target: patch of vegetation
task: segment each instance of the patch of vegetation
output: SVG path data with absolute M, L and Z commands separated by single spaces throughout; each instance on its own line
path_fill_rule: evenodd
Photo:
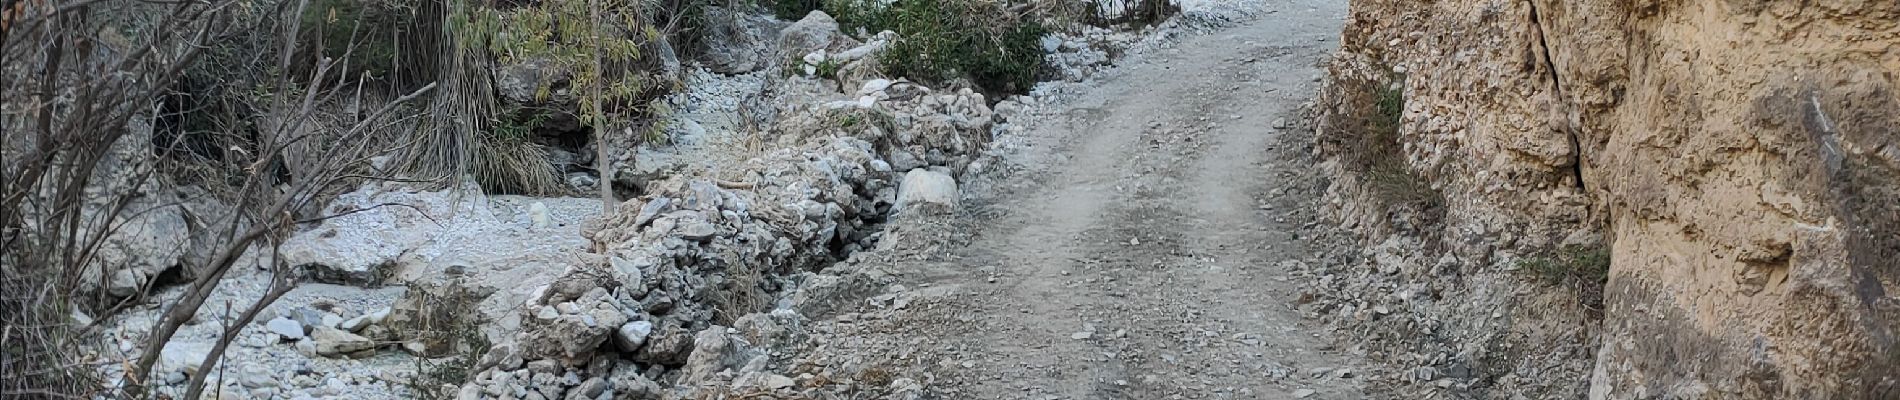
M 1522 259 L 1516 264 L 1520 269 L 1533 276 L 1539 281 L 1549 285 L 1574 288 L 1579 299 L 1588 310 L 1601 313 L 1603 305 L 1603 291 L 1607 281 L 1611 264 L 1611 252 L 1607 245 L 1594 245 L 1592 246 L 1567 246 L 1546 255 Z
M 822 78 L 831 79 L 836 79 L 839 71 L 842 66 L 840 63 L 833 59 L 826 59 L 815 66 L 815 75 Z
M 494 123 L 489 134 L 483 136 L 477 147 L 473 173 L 477 181 L 482 183 L 486 190 L 501 193 L 520 193 L 543 194 L 549 193 L 561 187 L 560 175 L 553 165 L 548 162 L 548 152 L 545 146 L 535 141 L 536 130 L 547 121 L 548 115 L 544 112 L 519 111 L 505 114 Z
M 475 378 L 477 364 L 490 347 L 484 335 L 477 329 L 462 330 L 466 340 L 474 343 L 465 351 L 448 358 L 433 360 L 418 356 L 415 360 L 417 372 L 407 385 L 411 392 L 417 399 L 432 400 L 445 400 L 455 398 L 455 392 L 449 389 L 470 381 Z
M 6 369 L 0 370 L 0 392 L 32 390 L 49 395 L 69 395 L 78 399 L 102 386 L 103 378 L 63 354 L 89 348 L 83 338 L 90 336 L 87 327 L 77 324 L 72 317 L 77 308 L 69 296 L 59 297 L 46 273 L 17 267 L 19 261 L 11 251 L 0 257 L 4 261 L 4 274 L 0 274 L 0 321 L 7 326 L 5 340 L 0 340 L 0 356 L 4 357 Z
M 1039 41 L 1049 30 L 1030 13 L 1013 11 L 1019 3 L 1013 2 L 970 0 L 898 0 L 887 3 L 879 0 L 827 0 L 823 9 L 838 20 L 844 32 L 855 32 L 859 27 L 869 32 L 888 30 L 898 33 L 900 39 L 889 47 L 879 60 L 888 74 L 939 84 L 960 79 L 967 79 L 988 93 L 1025 93 L 1032 87 L 1045 61 Z
M 1123 26 L 1152 26 L 1160 23 L 1171 17 L 1180 13 L 1181 9 L 1175 0 L 1093 0 L 1084 3 L 1086 22 L 1094 26 L 1104 27 Z M 1115 9 L 1121 12 L 1110 11 Z
M 419 22 L 440 21 L 442 35 L 404 48 L 431 54 L 426 59 L 445 60 L 434 74 L 440 85 L 420 139 L 403 158 L 412 175 L 453 180 L 469 175 L 489 192 L 546 195 L 565 190 L 546 157 L 547 149 L 511 125 L 510 116 L 501 114 L 491 75 L 495 65 L 534 61 L 545 74 L 559 73 L 563 79 L 544 79 L 533 95 L 540 101 L 551 101 L 558 88 L 573 96 L 557 100 L 567 106 L 552 111 L 568 114 L 595 133 L 595 142 L 606 142 L 610 135 L 638 127 L 636 139 L 650 139 L 661 134 L 661 125 L 641 122 L 665 111 L 655 100 L 671 88 L 657 66 L 658 57 L 646 57 L 649 47 L 665 40 L 660 21 L 690 23 L 702 2 L 663 4 L 622 0 L 555 0 L 491 7 L 464 0 L 426 0 L 420 10 L 435 13 L 418 17 Z
M 1404 168 L 1399 132 L 1403 122 L 1404 96 L 1403 91 L 1404 75 L 1394 75 L 1390 83 L 1374 82 L 1367 82 L 1364 90 L 1371 93 L 1374 100 L 1371 110 L 1372 114 L 1363 117 L 1364 125 L 1360 127 L 1359 133 L 1363 140 L 1358 143 L 1358 153 L 1363 155 L 1360 163 L 1368 167 L 1387 167 Z
M 493 128 L 495 136 L 502 138 L 523 139 L 530 139 L 540 127 L 547 123 L 550 117 L 547 112 L 536 110 L 516 110 L 516 111 L 504 114 L 503 118 L 499 119 Z
M 1408 206 L 1429 210 L 1442 208 L 1444 200 L 1441 194 L 1425 180 L 1412 172 L 1404 154 L 1400 134 L 1403 123 L 1405 100 L 1403 91 L 1405 75 L 1394 74 L 1383 80 L 1367 80 L 1357 83 L 1348 114 L 1334 119 L 1336 125 L 1333 133 L 1326 138 L 1337 149 L 1346 167 L 1360 174 L 1370 189 L 1388 206 Z
M 892 115 L 887 112 L 877 110 L 848 108 L 846 109 L 832 110 L 826 118 L 834 126 L 854 131 L 859 131 L 875 127 L 885 132 L 896 132 L 899 128 Z
M 741 316 L 765 310 L 771 305 L 773 297 L 762 285 L 766 284 L 763 271 L 746 265 L 734 265 L 726 269 L 727 273 L 718 291 L 710 291 L 707 295 L 714 308 L 714 319 L 716 323 L 731 327 Z
M 812 11 L 823 9 L 824 4 L 824 0 L 768 0 L 775 16 L 780 19 L 795 21 L 804 17 Z
M 411 7 L 388 0 L 314 0 L 304 11 L 298 24 L 304 31 L 299 37 L 313 53 L 308 55 L 341 60 L 348 54 L 346 66 L 352 75 L 365 74 L 375 77 L 386 76 L 395 64 L 396 48 L 394 39 L 404 21 L 403 16 Z M 301 65 L 314 65 L 314 56 L 311 61 Z
M 1391 79 L 1392 83 L 1381 87 L 1377 91 L 1376 114 L 1373 124 L 1371 133 L 1375 135 L 1379 141 L 1387 143 L 1397 143 L 1397 136 L 1402 120 L 1405 101 L 1403 91 L 1405 76 L 1401 74 L 1396 74 Z
M 489 293 L 464 286 L 461 282 L 437 286 L 422 285 L 411 287 L 392 314 L 392 326 L 405 341 L 404 347 L 415 353 L 416 373 L 405 386 L 418 398 L 431 400 L 455 398 L 453 388 L 471 380 L 481 357 L 490 350 L 491 344 L 480 328 L 483 322 L 478 306 Z
M 1053 27 L 1071 33 L 1078 33 L 1089 27 L 1117 29 L 1141 28 L 1155 26 L 1180 13 L 1181 9 L 1177 0 L 1034 0 L 1030 11 L 1037 14 Z

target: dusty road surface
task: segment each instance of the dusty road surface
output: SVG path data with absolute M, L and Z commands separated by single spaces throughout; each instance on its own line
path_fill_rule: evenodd
M 1270 1 L 1259 18 L 1128 57 L 1120 68 L 1099 78 L 1058 114 L 1039 123 L 1027 133 L 1029 168 L 1009 174 L 989 190 L 976 190 L 967 244 L 939 260 L 908 265 L 907 281 L 943 296 L 911 308 L 920 315 L 886 323 L 878 333 L 911 338 L 902 351 L 936 353 L 945 367 L 930 387 L 939 397 L 992 399 L 1359 398 L 1362 392 L 1352 369 L 1356 358 L 1331 347 L 1332 338 L 1292 309 L 1298 289 L 1279 264 L 1311 254 L 1298 233 L 1311 218 L 1312 192 L 1288 193 L 1277 184 L 1311 172 L 1305 153 L 1311 137 L 1294 134 L 1297 109 L 1316 90 L 1317 64 L 1334 48 L 1345 1 Z

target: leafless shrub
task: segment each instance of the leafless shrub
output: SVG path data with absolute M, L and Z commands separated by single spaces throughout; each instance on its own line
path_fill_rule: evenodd
M 4 2 L 0 16 L 0 92 L 9 93 L 0 103 L 0 137 L 4 137 L 4 182 L 0 184 L 0 243 L 6 250 L 0 258 L 0 303 L 0 330 L 0 396 L 74 397 L 92 394 L 98 386 L 90 367 L 72 358 L 85 328 L 72 316 L 84 308 L 102 308 L 103 298 L 90 303 L 79 289 L 87 268 L 110 268 L 94 261 L 102 244 L 118 227 L 113 224 L 126 212 L 134 193 L 152 172 L 148 165 L 129 165 L 114 157 L 138 153 L 114 150 L 130 132 L 126 124 L 137 115 L 149 113 L 152 100 L 200 54 L 201 44 L 213 35 L 222 4 L 178 4 L 161 8 L 158 19 L 142 23 L 132 39 L 100 22 L 111 6 L 89 2 Z M 103 187 L 104 180 L 118 181 L 117 190 L 86 190 Z
M 769 307 L 773 298 L 763 286 L 766 282 L 763 270 L 745 265 L 731 265 L 726 268 L 723 284 L 715 290 L 709 291 L 707 295 L 714 308 L 715 323 L 727 326 L 733 325 L 739 318 L 751 313 L 763 311 Z
M 451 353 L 467 345 L 482 343 L 468 340 L 467 331 L 476 330 L 480 325 L 478 304 L 493 292 L 471 287 L 462 282 L 457 281 L 441 284 L 416 283 L 410 285 L 404 296 L 392 310 L 392 316 L 388 324 L 411 351 L 420 350 L 418 356 L 428 357 Z
M 480 328 L 484 322 L 477 307 L 493 291 L 469 287 L 463 282 L 457 281 L 439 285 L 423 284 L 412 285 L 392 313 L 390 324 L 396 335 L 404 341 L 404 347 L 416 352 L 417 373 L 406 384 L 414 395 L 423 399 L 444 399 L 453 397 L 453 391 L 443 390 L 467 381 L 480 359 L 490 349 L 490 343 Z M 449 356 L 438 360 L 432 357 Z
M 351 180 L 367 178 L 357 172 L 382 150 L 364 138 L 391 120 L 389 112 L 421 92 L 399 98 L 338 133 L 319 135 L 303 129 L 316 115 L 316 106 L 349 92 L 320 82 L 348 82 L 340 79 L 297 80 L 280 73 L 264 105 L 283 118 L 246 148 L 230 149 L 249 155 L 231 177 L 232 213 L 203 224 L 215 234 L 211 251 L 180 298 L 167 305 L 137 359 L 128 368 L 124 388 L 104 388 L 92 373 L 98 360 L 75 360 L 90 326 L 74 323 L 73 312 L 87 309 L 102 317 L 129 301 L 81 291 L 87 268 L 109 268 L 96 261 L 102 244 L 114 234 L 128 205 L 153 188 L 152 143 L 140 143 L 127 126 L 136 118 L 151 118 L 158 102 L 215 42 L 245 27 L 231 23 L 232 14 L 245 8 L 234 1 L 156 3 L 88 0 L 26 2 L 6 0 L 0 23 L 0 91 L 11 94 L 0 102 L 0 135 L 4 135 L 4 182 L 0 184 L 0 283 L 7 290 L 0 297 L 0 357 L 0 397 L 41 397 L 142 396 L 151 369 L 166 342 L 203 307 L 213 288 L 246 252 L 274 251 L 275 242 L 296 225 L 332 217 L 296 218 L 292 211 L 305 209 L 323 193 Z M 211 371 L 242 326 L 295 284 L 279 263 L 268 293 L 235 316 L 200 367 Z M 327 156 L 307 164 L 307 173 L 288 183 L 274 173 L 292 151 L 318 151 Z M 285 35 L 277 71 L 286 71 L 297 42 L 294 33 Z M 313 76 L 347 75 L 326 59 L 314 68 Z M 192 376 L 186 398 L 199 398 L 206 374 Z M 297 31 L 294 21 L 284 32 Z

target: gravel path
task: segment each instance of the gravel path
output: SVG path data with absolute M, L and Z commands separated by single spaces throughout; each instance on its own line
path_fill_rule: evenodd
M 1346 4 L 1342 1 L 1270 1 L 1258 19 L 1133 56 L 1085 88 L 1060 112 L 1025 132 L 1026 149 L 1015 163 L 1032 166 L 979 195 L 972 241 L 949 262 L 909 265 L 916 284 L 956 293 L 930 309 L 956 310 L 947 318 L 918 318 L 910 328 L 918 347 L 953 355 L 960 367 L 933 385 L 948 398 L 1044 399 L 1281 398 L 1361 398 L 1353 357 L 1330 348 L 1330 338 L 1291 307 L 1298 290 L 1281 263 L 1313 254 L 1299 238 L 1312 212 L 1283 213 L 1312 205 L 1314 193 L 1289 194 L 1280 188 L 1311 169 L 1303 151 L 1310 136 L 1292 134 L 1299 106 L 1316 88 L 1317 65 L 1334 47 Z

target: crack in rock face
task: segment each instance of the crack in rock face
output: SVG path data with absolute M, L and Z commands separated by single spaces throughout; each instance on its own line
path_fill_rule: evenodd
M 1390 322 L 1342 320 L 1357 330 L 1392 333 L 1390 349 L 1409 365 L 1444 370 L 1447 360 L 1406 350 L 1415 346 L 1488 349 L 1506 336 L 1500 351 L 1458 351 L 1448 360 L 1480 366 L 1472 392 L 1493 397 L 1587 393 L 1591 398 L 1804 397 L 1882 398 L 1900 393 L 1896 286 L 1894 194 L 1900 173 L 1894 160 L 1897 62 L 1870 56 L 1892 48 L 1900 10 L 1889 4 L 1844 3 L 1815 7 L 1786 2 L 1624 3 L 1604 1 L 1454 2 L 1357 1 L 1319 100 L 1319 151 L 1327 161 L 1329 212 L 1376 242 L 1390 238 L 1436 243 L 1419 262 L 1447 256 L 1450 275 L 1399 273 L 1400 278 L 1352 277 L 1338 288 L 1426 286 L 1467 307 L 1428 307 L 1431 324 L 1404 326 Z M 1392 131 L 1362 130 L 1383 93 L 1362 88 L 1403 81 Z M 1382 207 L 1394 187 L 1429 187 L 1447 201 L 1426 212 Z M 1383 138 L 1397 169 L 1354 168 L 1371 136 Z M 1539 309 L 1536 314 L 1491 323 L 1486 308 Z M 1690 40 L 1689 32 L 1739 32 L 1715 41 Z M 1586 269 L 1567 261 L 1582 253 L 1600 253 Z M 1570 245 L 1572 237 L 1598 237 L 1587 248 Z M 1317 297 L 1359 298 L 1364 295 L 1340 292 Z

